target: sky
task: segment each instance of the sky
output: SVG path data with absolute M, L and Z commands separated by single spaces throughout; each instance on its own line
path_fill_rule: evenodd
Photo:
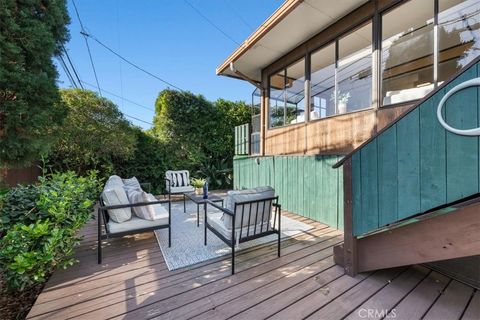
M 120 0 L 75 0 L 85 30 L 119 54 L 155 75 L 184 90 L 203 95 L 211 101 L 221 98 L 237 101 L 242 100 L 250 102 L 254 87 L 247 82 L 216 75 L 215 70 L 239 45 L 233 41 L 241 43 L 282 4 L 280 0 L 138 0 L 134 1 Z M 94 41 L 90 39 L 89 44 L 99 83 L 103 95 L 116 103 L 123 113 L 151 123 L 154 115 L 154 104 L 159 92 L 168 85 L 130 66 Z M 97 85 L 90 61 L 84 37 L 80 34 L 81 28 L 71 0 L 68 0 L 68 8 L 71 19 L 70 29 L 70 40 L 65 46 L 81 80 L 88 84 Z M 58 85 L 63 88 L 73 87 L 57 60 L 59 75 Z M 187 1 L 223 31 L 228 37 L 216 29 L 191 7 Z M 149 124 L 127 117 L 133 124 L 149 129 Z M 86 89 L 98 90 L 91 86 L 84 84 Z M 118 98 L 107 91 L 123 98 Z

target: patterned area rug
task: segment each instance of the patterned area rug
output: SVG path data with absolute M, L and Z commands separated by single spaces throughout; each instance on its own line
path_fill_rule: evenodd
M 208 230 L 207 239 L 207 246 L 204 246 L 203 206 L 200 207 L 200 226 L 197 228 L 196 215 L 196 205 L 192 202 L 188 200 L 186 209 L 187 213 L 183 213 L 183 202 L 178 202 L 172 203 L 172 246 L 168 248 L 168 229 L 163 229 L 155 231 L 161 250 L 169 270 L 173 270 L 199 263 L 211 259 L 230 254 L 231 250 L 226 244 Z M 289 237 L 314 228 L 306 224 L 290 218 L 282 216 L 282 238 Z M 277 240 L 277 235 L 275 234 L 243 243 L 236 250 L 241 250 Z M 209 206 L 209 212 L 213 212 L 215 209 Z

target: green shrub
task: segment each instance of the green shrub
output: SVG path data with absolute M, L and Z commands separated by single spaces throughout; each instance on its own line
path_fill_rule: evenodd
M 91 172 L 88 177 L 78 177 L 72 172 L 57 174 L 52 174 L 40 179 L 40 184 L 35 187 L 21 187 L 12 189 L 3 200 L 2 208 L 0 212 L 2 221 L 10 220 L 8 229 L 5 224 L 1 225 L 6 235 L 0 239 L 0 269 L 5 280 L 12 289 L 23 290 L 36 284 L 44 282 L 57 267 L 67 267 L 75 262 L 71 257 L 74 246 L 81 240 L 76 233 L 90 218 L 95 200 L 100 190 L 100 182 L 97 178 L 95 172 Z M 28 205 L 19 206 L 21 194 L 28 197 Z M 7 208 L 15 208 L 16 213 L 12 214 Z

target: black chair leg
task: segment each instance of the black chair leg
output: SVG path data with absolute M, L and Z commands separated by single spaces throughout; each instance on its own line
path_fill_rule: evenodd
M 281 234 L 279 231 L 278 235 L 277 252 L 278 250 L 277 254 L 279 258 L 281 253 L 280 251 L 281 249 L 280 250 L 281 244 Z
M 97 260 L 98 258 L 98 264 L 101 264 L 102 260 L 102 254 L 101 250 L 102 250 L 101 227 L 101 211 L 99 208 L 98 213 L 97 219 L 98 225 L 98 229 L 97 227 L 98 235 L 97 244 L 98 248 L 97 249 L 98 255 Z
M 232 246 L 231 263 L 231 274 L 234 275 L 235 273 L 235 242 L 232 242 Z
M 207 246 L 207 205 L 205 202 L 205 206 L 203 208 L 204 213 L 203 222 L 203 227 L 204 231 L 203 238 L 203 245 Z
M 168 247 L 171 247 L 171 226 L 169 223 L 168 230 L 169 233 L 168 238 Z

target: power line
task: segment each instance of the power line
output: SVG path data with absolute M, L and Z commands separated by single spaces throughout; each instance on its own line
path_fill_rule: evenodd
M 84 89 L 83 85 L 82 84 L 79 76 L 68 53 L 68 52 L 62 43 L 62 48 L 65 54 L 72 69 L 81 88 Z
M 162 82 L 167 85 L 176 89 L 180 91 L 186 91 L 175 85 L 150 72 L 134 63 L 122 56 L 114 50 L 112 49 L 102 42 L 97 38 L 91 34 L 89 34 L 85 33 L 85 36 L 89 37 L 95 41 L 113 54 L 132 66 L 141 71 Z
M 115 93 L 103 89 L 103 92 L 123 100 L 130 103 L 151 111 L 155 112 L 155 110 L 146 106 L 142 105 L 138 103 L 123 97 Z M 93 88 L 99 89 L 96 86 L 90 83 L 81 80 L 82 83 Z
M 153 127 L 153 123 L 149 122 L 146 121 L 133 116 L 127 114 L 123 112 L 122 112 L 124 116 L 129 117 L 127 118 L 131 118 L 144 123 L 147 124 L 152 125 Z
M 226 37 L 233 42 L 238 45 L 240 45 L 240 43 L 238 42 L 230 36 L 214 23 L 207 17 L 203 14 L 187 0 L 184 0 L 185 3 L 189 6 L 200 16 L 205 20 L 212 26 L 216 29 Z
M 233 12 L 237 15 L 237 16 L 243 23 L 246 26 L 251 30 L 249 31 L 253 31 L 255 30 L 254 27 L 249 24 L 236 9 L 233 5 L 230 4 L 228 0 L 226 0 L 224 1 L 231 10 Z
M 64 60 L 61 54 L 58 55 L 58 60 L 67 77 L 68 78 L 70 83 L 73 86 L 71 87 L 77 88 L 77 86 L 69 70 L 66 65 Z
M 100 96 L 102 96 L 102 94 L 98 78 L 93 60 L 93 59 L 88 41 L 88 35 L 85 31 L 85 29 L 81 20 L 78 9 L 74 0 L 72 0 L 73 6 L 74 4 L 74 9 L 75 11 L 81 27 L 81 31 L 80 33 L 84 36 L 87 49 L 89 56 L 89 57 L 93 71 L 97 85 Z

